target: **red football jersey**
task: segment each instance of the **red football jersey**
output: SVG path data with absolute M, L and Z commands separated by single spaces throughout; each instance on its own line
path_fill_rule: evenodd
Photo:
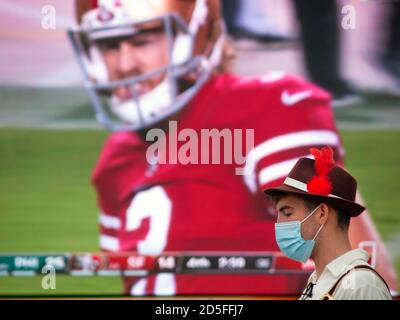
M 187 128 L 202 138 L 202 130 L 239 130 L 254 129 L 254 146 L 245 154 L 245 163 L 240 165 L 236 163 L 206 164 L 198 153 L 198 163 L 172 163 L 149 165 L 146 155 L 150 143 L 142 140 L 134 133 L 112 133 L 106 143 L 93 174 L 93 182 L 97 191 L 100 210 L 100 246 L 103 251 L 136 251 L 141 254 L 158 255 L 166 251 L 279 251 L 274 236 L 275 213 L 262 191 L 268 187 L 280 184 L 298 159 L 309 155 L 309 148 L 330 145 L 334 150 L 337 163 L 343 162 L 341 144 L 330 105 L 330 95 L 318 87 L 297 77 L 276 73 L 262 77 L 239 77 L 231 75 L 220 75 L 208 81 L 182 113 L 177 124 L 177 133 Z M 306 282 L 306 276 L 291 275 L 188 275 L 162 273 L 143 278 L 125 278 L 126 292 L 135 295 L 215 294 L 298 294 Z M 177 151 L 186 141 L 177 141 Z M 237 167 L 243 168 L 244 175 L 237 174 Z M 216 149 L 223 150 L 223 144 Z

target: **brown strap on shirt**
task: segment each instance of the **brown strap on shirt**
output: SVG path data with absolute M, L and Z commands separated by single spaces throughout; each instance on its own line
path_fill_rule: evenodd
M 343 274 L 340 277 L 332 287 L 329 291 L 329 292 L 325 294 L 322 298 L 322 300 L 333 300 L 334 293 L 341 282 L 348 274 L 354 270 L 358 269 L 364 269 L 369 270 L 375 273 L 383 282 L 386 286 L 389 292 L 390 292 L 389 286 L 388 285 L 384 279 L 375 269 L 370 266 L 366 265 L 358 265 L 348 270 Z

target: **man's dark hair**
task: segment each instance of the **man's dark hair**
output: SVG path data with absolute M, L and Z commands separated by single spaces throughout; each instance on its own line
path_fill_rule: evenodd
M 328 203 L 327 204 L 333 208 L 334 208 L 337 213 L 338 219 L 338 225 L 343 231 L 347 231 L 349 227 L 350 221 L 350 215 L 341 209 L 338 208 Z M 310 212 L 316 208 L 321 202 L 319 201 L 311 200 L 304 198 L 303 197 L 306 206 L 310 211 Z

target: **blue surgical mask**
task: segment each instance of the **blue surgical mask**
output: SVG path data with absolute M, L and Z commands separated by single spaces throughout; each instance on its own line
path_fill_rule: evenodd
M 301 221 L 294 221 L 278 223 L 275 223 L 275 233 L 276 241 L 281 251 L 288 257 L 294 260 L 302 262 L 306 262 L 310 257 L 315 244 L 315 240 L 324 225 L 321 226 L 312 240 L 306 240 L 302 237 L 301 232 L 301 224 L 314 214 L 319 207 L 318 205 L 306 218 Z

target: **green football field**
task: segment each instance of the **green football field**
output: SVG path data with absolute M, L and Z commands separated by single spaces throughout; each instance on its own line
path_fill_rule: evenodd
M 90 184 L 90 174 L 107 132 L 94 130 L 0 129 L 0 252 L 60 252 L 97 251 L 97 211 L 94 192 Z M 395 257 L 397 270 L 400 276 L 400 214 L 400 202 L 398 198 L 398 183 L 397 179 L 400 175 L 400 154 L 399 150 L 400 130 L 362 131 L 350 131 L 343 130 L 342 134 L 347 154 L 347 167 L 359 180 L 361 191 L 372 214 L 375 224 Z M 44 290 L 41 286 L 41 277 L 0 277 L 0 295 L 25 294 L 105 294 L 120 293 L 122 287 L 118 277 L 79 277 L 57 276 L 55 290 Z

